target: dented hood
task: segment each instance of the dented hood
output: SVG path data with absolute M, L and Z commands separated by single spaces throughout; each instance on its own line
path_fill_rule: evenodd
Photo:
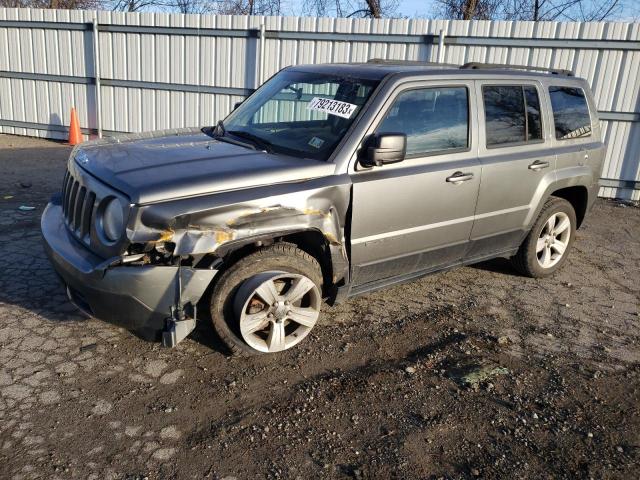
M 333 174 L 335 164 L 263 152 L 216 140 L 195 129 L 129 135 L 85 143 L 75 150 L 73 159 L 79 166 L 99 179 L 126 194 L 134 204 L 149 203 L 171 199 L 277 183 L 297 181 Z

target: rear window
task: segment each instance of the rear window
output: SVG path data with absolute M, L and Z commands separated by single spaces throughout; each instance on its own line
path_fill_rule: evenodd
M 487 146 L 493 147 L 512 144 L 519 144 L 542 140 L 542 126 L 539 97 L 537 90 L 534 86 L 489 85 L 483 87 L 483 95 L 485 114 L 486 142 Z
M 591 123 L 588 106 L 586 100 L 583 90 L 579 88 L 567 87 L 551 86 L 549 90 L 553 113 L 556 138 L 562 140 L 589 136 L 591 133 Z

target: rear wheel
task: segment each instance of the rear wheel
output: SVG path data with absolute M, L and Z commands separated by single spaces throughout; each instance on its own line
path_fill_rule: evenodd
M 563 265 L 566 260 L 570 248 L 575 237 L 576 223 L 575 211 L 569 202 L 561 198 L 551 197 L 544 206 L 530 232 L 520 247 L 516 255 L 511 259 L 515 268 L 525 275 L 536 278 L 541 278 L 551 275 Z
M 260 250 L 243 258 L 223 273 L 213 290 L 210 308 L 214 329 L 232 352 L 237 355 L 248 355 L 279 352 L 295 346 L 309 334 L 319 318 L 322 301 L 321 289 L 322 283 L 322 274 L 318 261 L 292 244 L 281 243 Z

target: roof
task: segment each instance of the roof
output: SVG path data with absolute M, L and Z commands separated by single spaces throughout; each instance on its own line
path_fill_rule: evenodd
M 568 78 L 572 77 L 571 71 L 544 69 L 535 70 L 535 67 L 524 67 L 514 68 L 507 65 L 481 64 L 477 63 L 461 66 L 449 64 L 437 64 L 422 62 L 395 60 L 371 60 L 366 63 L 341 63 L 306 65 L 300 65 L 290 68 L 296 71 L 310 72 L 326 74 L 338 74 L 375 80 L 381 80 L 388 75 L 399 74 L 405 74 L 408 76 L 423 75 L 478 76 L 520 76 L 528 78 L 536 77 L 540 78 L 559 77 Z

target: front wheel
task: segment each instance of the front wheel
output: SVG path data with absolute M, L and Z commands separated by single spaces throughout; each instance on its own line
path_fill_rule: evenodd
M 210 309 L 214 328 L 227 347 L 236 355 L 249 355 L 280 352 L 296 345 L 308 335 L 318 320 L 322 303 L 322 274 L 319 264 L 312 256 L 290 244 L 280 243 L 260 250 L 241 259 L 227 270 L 216 284 L 212 293 Z
M 551 197 L 545 204 L 534 225 L 512 260 L 514 267 L 525 275 L 536 278 L 546 277 L 552 274 L 562 266 L 566 260 L 571 246 L 575 237 L 576 225 L 576 216 L 572 205 L 567 201 L 561 198 Z

